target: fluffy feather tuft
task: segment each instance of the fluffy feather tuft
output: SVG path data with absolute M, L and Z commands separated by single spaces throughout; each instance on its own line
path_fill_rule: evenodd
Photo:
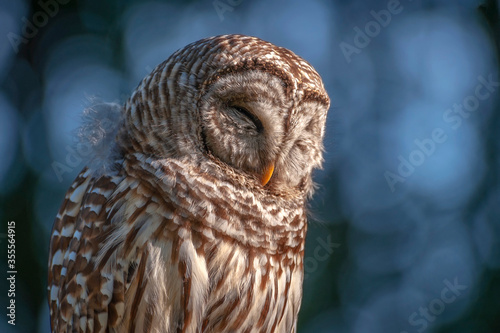
M 112 169 L 113 165 L 120 159 L 116 139 L 118 132 L 123 120 L 123 106 L 116 103 L 105 103 L 92 99 L 89 106 L 84 109 L 82 116 L 82 124 L 77 133 L 78 139 L 78 144 L 87 152 L 89 169 L 96 175 L 101 175 L 107 170 Z

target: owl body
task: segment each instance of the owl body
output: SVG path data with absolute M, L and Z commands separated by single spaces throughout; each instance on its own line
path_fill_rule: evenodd
M 115 130 L 103 134 L 112 139 L 101 162 L 89 163 L 70 187 L 54 224 L 49 255 L 49 302 L 52 331 L 117 332 L 294 332 L 302 294 L 304 243 L 307 224 L 305 204 L 312 191 L 311 171 L 320 166 L 325 119 L 329 101 L 319 76 L 307 63 L 289 51 L 256 38 L 238 35 L 226 35 L 195 42 L 174 54 L 141 83 L 122 110 Z

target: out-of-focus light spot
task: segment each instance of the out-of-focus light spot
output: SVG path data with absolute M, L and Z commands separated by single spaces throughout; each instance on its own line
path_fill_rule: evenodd
M 492 269 L 500 269 L 500 222 L 499 218 L 500 214 L 500 190 L 497 189 L 492 191 L 486 200 L 481 204 L 483 205 L 477 215 L 474 219 L 472 225 L 473 239 L 479 258 L 484 265 Z
M 37 223 L 41 226 L 44 233 L 45 239 L 49 239 L 53 223 L 64 198 L 64 192 L 67 190 L 68 182 L 62 183 L 55 182 L 47 177 L 41 177 L 35 188 L 35 193 L 34 212 Z M 69 183 L 73 182 L 69 179 Z
M 352 63 L 348 68 L 344 66 L 337 72 L 333 74 L 337 79 L 342 91 L 334 91 L 336 98 L 332 100 L 332 106 L 339 108 L 336 118 L 344 117 L 341 121 L 347 122 L 348 129 L 353 132 L 348 134 L 356 134 L 357 127 L 359 121 L 364 122 L 371 120 L 368 116 L 378 110 L 374 106 L 376 96 L 377 81 L 375 65 L 371 58 L 365 55 L 361 54 L 358 60 Z
M 22 140 L 24 157 L 29 166 L 35 171 L 39 172 L 49 165 L 51 161 L 49 152 L 47 148 L 46 135 L 47 137 L 45 120 L 41 111 L 36 109 L 28 119 L 25 124 L 22 133 Z
M 44 77 L 49 78 L 54 71 L 58 71 L 65 63 L 69 62 L 70 66 L 87 65 L 95 64 L 98 65 L 105 65 L 109 66 L 113 65 L 113 54 L 108 42 L 101 36 L 89 34 L 85 34 L 83 35 L 77 35 L 66 39 L 55 46 L 48 56 L 43 68 Z
M 455 128 L 445 121 L 443 117 L 445 110 L 431 103 L 413 102 L 401 111 L 398 116 L 386 123 L 385 137 L 386 141 L 384 155 L 388 171 L 400 178 L 395 179 L 394 190 L 398 191 L 405 187 L 419 191 L 435 202 L 440 202 L 441 207 L 456 207 L 462 205 L 469 197 L 481 179 L 481 174 L 485 171 L 480 167 L 482 158 L 477 135 L 472 120 L 464 119 L 460 127 Z
M 8 176 L 8 171 L 12 168 L 12 164 L 17 153 L 18 145 L 18 132 L 19 120 L 17 114 L 17 112 L 8 101 L 6 97 L 0 91 L 0 157 L 0 193 L 12 187 L 11 181 L 13 181 L 17 178 Z
M 49 333 L 51 332 L 50 321 L 50 316 L 49 307 L 44 304 L 39 308 L 38 317 L 38 328 L 37 333 Z
M 27 4 L 23 1 L 0 0 L 0 36 L 2 36 L 0 43 L 0 83 L 4 78 L 4 77 L 8 72 L 7 68 L 8 68 L 18 49 L 19 49 L 26 44 L 19 41 L 22 40 L 22 34 L 21 29 L 22 23 L 21 19 L 27 12 Z
M 177 45 L 172 42 L 178 33 L 177 25 L 177 21 L 166 20 L 165 17 L 176 17 L 180 19 L 182 14 L 180 10 L 176 5 L 157 2 L 148 2 L 131 6 L 124 14 L 122 19 L 124 23 L 124 38 L 127 55 L 128 67 L 132 74 L 132 80 L 137 83 L 176 50 L 185 45 Z
M 402 293 L 394 286 L 391 288 L 385 288 L 368 299 L 358 311 L 352 330 L 349 332 L 358 333 L 364 333 L 368 332 L 372 333 L 401 332 L 402 328 L 406 328 L 408 323 L 407 318 L 408 300 L 406 297 L 411 294 L 407 292 Z M 417 295 L 411 295 L 413 298 Z
M 355 216 L 367 210 L 376 209 L 385 209 L 403 202 L 405 199 L 406 188 L 402 187 L 396 193 L 392 193 L 383 174 L 388 167 L 381 158 L 382 152 L 385 147 L 382 143 L 381 138 L 384 134 L 378 127 L 378 122 L 372 121 L 358 122 L 357 127 L 350 135 L 350 143 L 342 147 L 343 148 L 340 165 L 340 183 L 341 199 L 346 213 L 350 216 Z
M 342 314 L 339 309 L 330 309 L 322 312 L 316 315 L 312 320 L 308 321 L 308 324 L 304 330 L 304 332 L 326 333 L 330 333 L 334 329 L 336 333 L 345 333 L 349 332 L 349 331 Z
M 449 139 L 439 147 L 436 147 L 436 153 L 428 158 L 424 165 L 422 165 L 421 172 L 416 171 L 413 179 L 409 180 L 408 185 L 412 185 L 421 193 L 426 195 L 442 208 L 455 208 L 463 205 L 468 200 L 475 190 L 485 171 L 483 167 L 481 151 L 475 130 L 468 126 L 464 126 L 460 133 L 450 133 Z
M 104 38 L 89 34 L 86 35 L 77 35 L 66 39 L 56 46 L 46 59 L 43 69 L 45 82 L 43 112 L 46 127 L 45 131 L 48 138 L 48 143 L 50 162 L 41 164 L 35 164 L 35 167 L 48 176 L 47 168 L 55 169 L 54 164 L 58 164 L 59 176 L 56 171 L 51 172 L 57 182 L 63 182 L 61 176 L 72 177 L 85 165 L 84 156 L 80 156 L 74 149 L 76 135 L 75 130 L 80 124 L 80 117 L 85 106 L 91 98 L 99 98 L 105 101 L 124 101 L 121 95 L 127 83 L 120 73 L 113 69 L 112 51 Z M 40 145 L 40 142 L 32 142 L 32 145 Z
M 458 0 L 453 2 L 454 6 L 468 11 L 477 10 L 478 6 L 479 6 L 485 3 L 481 0 Z M 450 2 L 447 0 L 434 0 L 436 6 L 437 5 L 449 6 Z
M 167 4 L 159 2 L 147 2 L 131 6 L 123 15 L 122 20 L 124 27 L 124 37 L 128 67 L 132 73 L 131 84 L 135 85 L 146 75 L 159 64 L 166 60 L 175 51 L 202 38 L 231 33 L 241 33 L 239 21 L 231 20 L 233 16 L 240 15 L 242 9 L 239 5 L 231 6 L 232 10 L 224 12 L 224 25 L 220 20 L 218 14 L 211 2 L 209 6 L 196 3 L 183 7 L 172 4 Z M 166 15 L 176 17 L 175 21 L 165 19 Z
M 461 297 L 459 302 L 446 313 L 443 318 L 449 320 L 456 319 L 468 306 L 474 299 L 475 286 L 477 282 L 478 276 L 477 264 L 473 255 L 468 233 L 464 225 L 459 221 L 450 220 L 446 222 L 436 220 L 433 224 L 433 230 L 428 233 L 428 244 L 425 248 L 425 252 L 419 262 L 411 266 L 411 269 L 406 272 L 404 284 L 409 288 L 417 288 L 425 292 L 429 300 L 439 296 L 443 288 L 448 284 L 443 281 L 449 281 L 460 285 Z
M 247 16 L 247 28 L 251 31 L 258 37 L 268 40 L 281 46 L 287 47 L 306 59 L 313 64 L 319 64 L 328 58 L 330 44 L 324 42 L 331 40 L 332 28 L 330 11 L 325 4 L 319 1 L 312 1 L 306 2 L 294 0 L 290 2 L 285 6 L 278 2 L 254 2 L 251 7 Z M 302 27 L 299 29 L 295 28 L 298 26 Z
M 422 249 L 425 244 L 428 227 L 418 212 L 416 207 L 408 204 L 403 207 L 394 206 L 378 211 L 368 211 L 357 216 L 353 217 L 353 225 L 364 231 L 361 232 L 355 229 L 351 230 L 348 240 L 349 240 L 350 253 L 360 269 L 373 275 L 390 274 L 405 269 L 412 264 L 421 253 Z
M 80 123 L 80 117 L 84 107 L 90 98 L 96 97 L 106 101 L 115 101 L 119 99 L 123 79 L 120 74 L 107 67 L 99 65 L 89 65 L 81 60 L 73 61 L 69 60 L 53 71 L 47 79 L 48 83 L 45 92 L 45 99 L 44 110 L 47 110 L 47 117 L 49 144 L 53 158 L 59 162 L 64 163 L 68 155 L 72 153 L 72 146 L 75 142 L 75 131 Z M 83 161 L 74 168 L 82 169 Z
M 483 74 L 490 69 L 492 65 L 491 61 L 493 52 L 491 45 L 486 36 L 486 32 L 478 26 L 475 20 L 460 21 L 456 18 L 437 14 L 420 13 L 408 16 L 391 30 L 396 63 L 402 73 L 408 76 L 408 86 L 414 86 L 428 98 L 447 103 L 460 99 L 471 89 L 471 85 L 476 79 L 477 75 Z

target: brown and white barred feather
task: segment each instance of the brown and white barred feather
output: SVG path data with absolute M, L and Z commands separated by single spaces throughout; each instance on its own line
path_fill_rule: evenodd
M 109 154 L 101 162 L 99 152 L 70 187 L 54 224 L 50 248 L 48 290 L 52 331 L 57 332 L 294 332 L 302 296 L 304 242 L 306 231 L 306 198 L 312 191 L 311 171 L 321 166 L 324 127 L 329 100 L 319 76 L 309 64 L 291 52 L 253 37 L 237 35 L 225 35 L 198 41 L 175 53 L 143 80 L 122 110 L 117 135 L 111 130 L 112 143 L 105 145 Z

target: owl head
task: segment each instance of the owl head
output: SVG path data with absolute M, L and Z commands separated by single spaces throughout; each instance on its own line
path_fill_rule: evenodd
M 217 166 L 216 176 L 222 181 L 237 182 L 241 185 L 276 195 L 291 193 L 304 196 L 313 192 L 312 170 L 322 166 L 322 143 L 329 100 L 320 77 L 310 64 L 290 51 L 254 37 L 239 35 L 223 35 L 197 41 L 176 52 L 156 68 L 139 85 L 127 102 L 125 108 L 124 131 L 126 139 L 125 149 L 156 159 L 190 159 L 199 166 Z

